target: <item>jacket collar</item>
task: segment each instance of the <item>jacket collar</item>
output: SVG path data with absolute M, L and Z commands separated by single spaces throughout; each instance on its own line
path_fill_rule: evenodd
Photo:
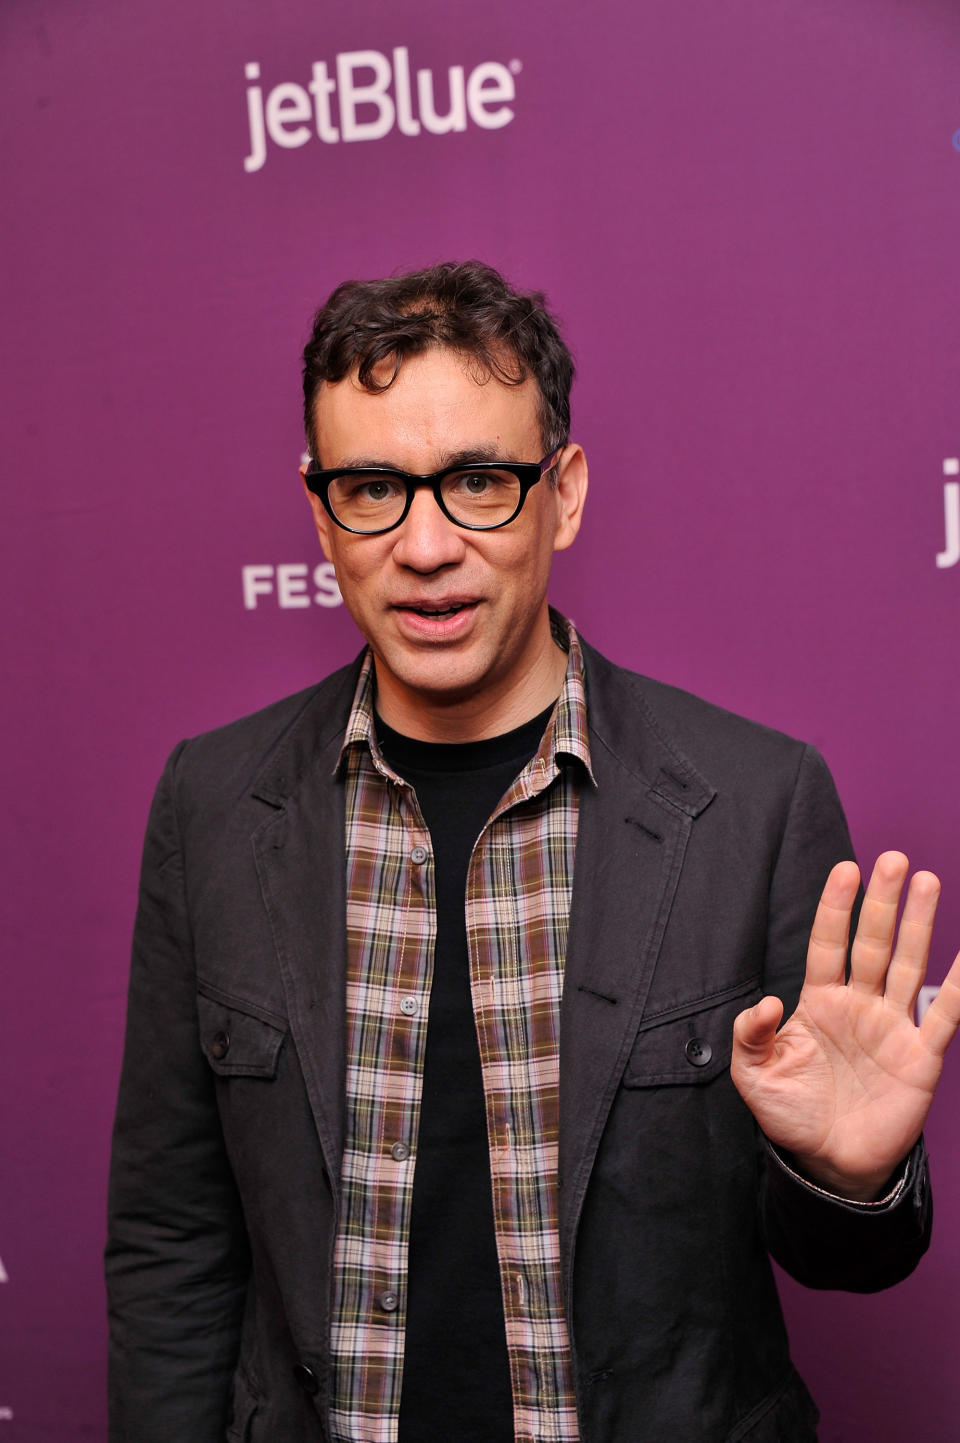
M 279 809 L 298 789 L 320 758 L 327 755 L 331 746 L 336 743 L 334 758 L 338 753 L 351 700 L 355 692 L 364 654 L 362 652 L 352 663 L 333 673 L 311 691 L 305 705 L 269 756 L 256 778 L 251 790 L 253 797 Z

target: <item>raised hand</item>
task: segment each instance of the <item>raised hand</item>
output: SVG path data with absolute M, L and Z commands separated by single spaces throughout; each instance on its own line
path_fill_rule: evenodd
M 852 950 L 850 981 L 845 980 L 845 962 L 851 914 L 860 880 L 854 862 L 838 863 L 827 880 L 812 929 L 804 984 L 796 1011 L 778 1032 L 782 1003 L 768 996 L 736 1018 L 730 1074 L 767 1138 L 790 1155 L 798 1172 L 840 1196 L 856 1200 L 874 1200 L 921 1132 L 942 1067 L 945 1052 L 960 1023 L 960 953 L 919 1026 L 914 1023 L 914 1007 L 925 974 L 940 885 L 933 873 L 919 871 L 911 878 L 899 931 L 896 927 L 898 903 L 910 868 L 906 856 L 888 851 L 879 857 L 868 885 Z

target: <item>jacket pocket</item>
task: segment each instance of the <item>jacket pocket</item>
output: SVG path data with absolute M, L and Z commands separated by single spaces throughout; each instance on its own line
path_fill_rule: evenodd
M 623 1085 L 628 1088 L 704 1084 L 728 1068 L 731 1056 L 733 1023 L 738 1013 L 758 1000 L 762 994 L 758 979 L 751 979 L 724 991 L 673 1009 L 667 1013 L 645 1020 L 641 1025 L 625 1070 Z
M 216 1074 L 226 1077 L 239 1075 L 271 1079 L 276 1075 L 278 1056 L 287 1031 L 286 1021 L 252 1003 L 231 996 L 200 981 L 197 1000 L 201 1046 L 209 1064 Z
M 788 1443 L 817 1443 L 817 1430 L 820 1414 L 803 1381 L 792 1368 L 786 1381 L 769 1397 L 756 1408 L 728 1435 L 726 1443 Z

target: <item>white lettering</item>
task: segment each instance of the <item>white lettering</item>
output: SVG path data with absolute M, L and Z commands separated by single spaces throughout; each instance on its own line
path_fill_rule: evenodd
M 263 166 L 266 156 L 266 151 L 262 103 L 262 92 L 259 86 L 252 86 L 247 89 L 248 122 L 250 131 L 251 153 L 244 160 L 244 168 L 247 173 L 255 172 Z M 257 80 L 260 75 L 259 63 L 252 62 L 245 65 L 245 75 L 248 80 Z
M 960 559 L 960 483 L 954 481 L 944 482 L 945 549 L 936 555 L 936 564 L 938 568 L 947 568 L 957 564 Z M 960 458 L 952 457 L 943 460 L 943 475 L 948 476 L 960 475 Z
M 341 129 L 344 142 L 377 139 L 387 134 L 393 126 L 395 115 L 394 100 L 386 93 L 391 79 L 391 67 L 385 55 L 373 50 L 340 53 L 337 57 L 337 78 L 339 97 Z M 378 113 L 376 119 L 364 121 L 357 120 L 357 108 L 361 105 L 374 106 Z M 374 80 L 366 85 L 355 84 L 354 71 L 368 69 L 374 72 Z
M 265 164 L 269 141 L 283 149 L 301 148 L 315 135 L 324 144 L 382 139 L 396 127 L 403 136 L 416 137 L 425 131 L 437 135 L 465 132 L 470 122 L 485 130 L 499 130 L 514 120 L 515 74 L 520 72 L 521 62 L 514 59 L 509 67 L 494 61 L 480 63 L 468 75 L 463 64 L 447 67 L 446 103 L 439 97 L 444 85 L 429 67 L 417 70 L 415 85 L 408 47 L 396 46 L 390 56 L 372 49 L 345 52 L 335 56 L 335 63 L 312 61 L 308 85 L 282 81 L 264 94 L 259 62 L 245 64 L 249 153 L 242 162 L 247 173 L 259 171 Z
M 502 102 L 512 102 L 515 98 L 515 86 L 513 77 L 507 67 L 497 62 L 487 62 L 478 66 L 471 72 L 467 85 L 467 107 L 472 121 L 481 128 L 498 129 L 508 124 L 514 117 L 514 111 L 505 103 L 498 109 L 488 113 L 485 107 Z
M 333 565 L 325 561 L 315 566 L 312 571 L 307 563 L 283 563 L 276 565 L 249 565 L 241 567 L 244 609 L 257 610 L 260 597 L 275 596 L 278 609 L 308 609 L 313 604 L 326 608 L 333 608 L 343 604 Z M 310 591 L 311 579 L 314 587 L 312 598 Z
M 0 1285 L 9 1282 L 9 1277 L 3 1265 L 2 1259 L 0 1259 Z
M 310 599 L 306 593 L 308 569 L 307 564 L 280 564 L 276 569 L 278 602 L 281 608 L 298 608 L 309 607 Z
M 450 110 L 447 115 L 442 117 L 437 114 L 434 103 L 433 78 L 431 71 L 426 69 L 418 71 L 417 82 L 419 106 L 424 127 L 431 133 L 444 134 L 453 131 L 465 131 L 467 123 L 463 66 L 454 66 L 449 69 Z
M 244 605 L 245 609 L 252 610 L 257 608 L 257 596 L 272 594 L 273 588 L 273 579 L 274 568 L 270 565 L 251 565 L 242 567 L 242 576 Z
M 329 77 L 326 62 L 315 62 L 313 66 L 313 78 L 308 88 L 315 98 L 317 138 L 326 143 L 336 143 L 339 139 L 339 131 L 332 123 L 330 99 L 336 88 L 336 81 Z
M 266 127 L 271 139 L 281 148 L 297 148 L 305 144 L 310 138 L 310 128 L 302 122 L 312 119 L 313 109 L 308 92 L 298 84 L 287 82 L 274 87 L 267 98 L 266 109 Z M 285 128 L 291 125 L 296 127 L 291 130 Z
M 405 47 L 397 47 L 393 52 L 398 127 L 402 134 L 414 137 L 420 133 L 420 122 L 413 116 L 411 85 L 408 51 Z
M 343 600 L 336 578 L 333 565 L 328 562 L 323 562 L 315 567 L 313 574 L 313 581 L 317 590 L 314 596 L 315 604 L 328 608 L 337 606 L 342 604 Z

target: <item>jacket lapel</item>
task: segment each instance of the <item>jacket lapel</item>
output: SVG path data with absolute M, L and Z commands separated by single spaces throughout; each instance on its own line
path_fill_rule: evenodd
M 709 804 L 714 794 L 689 761 L 666 744 L 656 730 L 641 691 L 642 681 L 616 669 L 585 644 L 591 753 L 596 788 L 584 785 L 581 794 L 573 898 L 567 948 L 560 1040 L 559 1230 L 565 1279 L 569 1286 L 576 1227 L 599 1141 L 643 1013 L 694 818 Z
M 345 1070 L 345 986 L 346 964 L 344 823 L 344 784 L 335 771 L 358 670 L 356 665 L 332 676 L 319 690 L 314 703 L 278 749 L 259 777 L 253 793 L 272 813 L 252 837 L 256 867 L 286 995 L 291 1036 L 296 1047 L 332 1190 L 338 1196 L 343 1145 Z

